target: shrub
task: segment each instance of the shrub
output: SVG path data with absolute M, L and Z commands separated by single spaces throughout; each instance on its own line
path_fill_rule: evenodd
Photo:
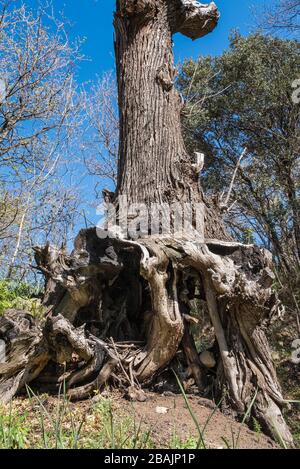
M 17 309 L 24 310 L 31 314 L 35 317 L 39 317 L 43 315 L 44 311 L 41 300 L 41 290 L 39 286 L 31 285 L 30 284 L 13 282 L 3 279 L 0 282 L 0 315 L 4 313 L 7 309 Z

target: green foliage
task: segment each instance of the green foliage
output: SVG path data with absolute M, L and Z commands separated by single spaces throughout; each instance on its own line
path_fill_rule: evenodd
M 252 418 L 253 426 L 253 430 L 259 435 L 263 434 L 262 433 L 262 429 L 260 424 L 256 418 L 254 417 Z
M 242 227 L 241 225 L 241 234 L 243 243 L 248 244 L 254 244 L 255 242 L 254 236 L 254 232 L 253 228 L 245 226 L 246 227 Z
M 34 446 L 45 449 L 78 449 L 78 445 L 86 415 L 82 414 L 79 419 L 75 414 L 66 396 L 66 390 L 64 384 L 59 391 L 56 407 L 52 413 L 47 409 L 47 395 L 41 396 L 37 395 L 27 386 L 27 390 L 30 402 L 32 406 L 36 411 L 39 423 L 39 440 L 35 442 Z
M 40 287 L 20 282 L 19 283 L 6 280 L 0 280 L 0 315 L 4 313 L 8 309 L 17 309 L 26 311 L 31 314 L 35 317 L 40 317 L 44 314 L 44 309 L 42 305 L 40 297 L 41 293 Z
M 150 436 L 151 436 L 151 430 L 144 430 L 141 422 L 137 422 L 135 417 L 129 416 L 119 419 L 115 417 L 112 406 L 112 402 L 108 399 L 103 398 L 95 405 L 94 410 L 96 416 L 100 417 L 101 423 L 102 424 L 96 442 L 96 447 L 100 448 L 115 449 L 151 449 L 153 446 Z
M 292 101 L 293 82 L 299 78 L 300 60 L 299 41 L 285 40 L 255 33 L 246 38 L 235 33 L 230 37 L 230 48 L 219 57 L 200 57 L 197 61 L 189 60 L 184 63 L 178 81 L 179 88 L 187 102 L 184 114 L 185 139 L 190 152 L 203 151 L 206 155 L 206 162 L 202 182 L 208 192 L 227 192 L 239 156 L 244 148 L 248 149 L 247 157 L 243 161 L 237 175 L 231 202 L 238 201 L 227 220 L 232 232 L 243 241 L 248 237 L 272 249 L 280 267 L 288 269 L 299 265 L 298 257 L 300 249 L 299 229 L 300 221 L 300 173 L 299 128 L 300 105 Z
M 170 448 L 173 449 L 180 449 L 178 450 L 187 449 L 196 449 L 198 444 L 197 439 L 193 438 L 195 437 L 190 437 L 185 440 L 183 440 L 175 433 L 172 438 L 170 444 Z
M 149 449 L 154 447 L 150 437 L 152 431 L 144 428 L 141 422 L 137 422 L 134 414 L 123 417 L 114 411 L 111 400 L 101 397 L 97 403 L 92 403 L 86 407 L 70 404 L 63 385 L 57 399 L 51 401 L 47 394 L 38 396 L 32 389 L 27 388 L 29 400 L 25 402 L 26 408 L 30 410 L 30 420 L 27 411 L 21 414 L 13 405 L 0 407 L 0 448 L 24 449 L 28 448 L 43 449 Z
M 20 415 L 15 412 L 13 412 L 11 406 L 8 412 L 2 407 L 0 407 L 0 449 L 22 449 L 26 447 L 26 443 L 28 434 L 28 428 L 26 425 L 26 421 L 28 417 L 27 413 Z
M 186 393 L 181 386 L 181 392 L 195 425 L 195 433 L 186 435 L 183 439 L 179 434 L 175 426 L 173 434 L 170 439 L 157 440 L 160 433 L 137 418 L 134 407 L 125 414 L 122 408 L 118 405 L 118 401 L 96 394 L 97 400 L 84 403 L 71 403 L 67 398 L 65 386 L 62 385 L 57 398 L 51 397 L 47 394 L 38 395 L 27 386 L 28 399 L 15 400 L 9 405 L 0 406 L 0 449 L 111 449 L 157 449 L 161 448 L 182 449 L 205 449 L 204 437 L 208 426 L 218 409 L 221 403 L 211 412 L 201 429 Z M 232 437 L 228 440 L 222 438 L 226 448 L 231 449 L 239 448 L 240 431 L 236 432 L 232 428 Z M 255 396 L 246 413 L 242 423 L 249 417 Z M 260 425 L 253 419 L 255 431 L 260 434 Z

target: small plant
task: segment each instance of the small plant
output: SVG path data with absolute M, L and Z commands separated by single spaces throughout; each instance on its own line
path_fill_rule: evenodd
M 150 438 L 151 430 L 143 430 L 141 422 L 137 422 L 135 416 L 120 417 L 113 409 L 112 402 L 108 399 L 100 397 L 97 403 L 91 403 L 82 412 L 82 408 L 73 405 L 69 402 L 64 383 L 60 389 L 56 400 L 54 409 L 49 410 L 47 404 L 49 398 L 35 394 L 33 390 L 27 387 L 30 404 L 38 422 L 35 425 L 35 434 L 38 435 L 38 439 L 34 441 L 34 447 L 46 449 L 82 449 L 86 448 L 103 449 L 147 449 L 154 448 Z
M 4 313 L 7 309 L 13 309 L 26 311 L 34 316 L 38 318 L 43 316 L 44 310 L 40 297 L 41 295 L 41 290 L 39 286 L 32 285 L 18 282 L 14 282 L 7 280 L 2 279 L 0 282 L 0 315 Z
M 238 449 L 240 437 L 241 435 L 242 426 L 246 423 L 249 418 L 251 414 L 252 409 L 255 403 L 257 396 L 258 390 L 257 388 L 252 399 L 245 413 L 239 428 L 239 429 L 236 439 L 233 432 L 232 433 L 232 449 Z
M 260 424 L 256 418 L 254 416 L 252 419 L 253 427 L 253 429 L 256 434 L 261 435 L 262 433 L 262 429 Z
M 193 437 L 190 437 L 185 440 L 181 439 L 175 432 L 171 439 L 169 447 L 171 448 L 169 449 L 180 449 L 178 450 L 187 449 L 197 449 L 198 443 L 197 439 Z
M 12 406 L 10 406 L 8 412 L 5 406 L 0 408 L 0 449 L 22 449 L 26 448 L 27 444 L 27 439 L 29 430 L 26 424 L 27 413 L 20 415 L 13 411 Z
M 196 416 L 191 406 L 188 398 L 186 394 L 183 386 L 175 372 L 173 371 L 175 376 L 182 395 L 183 397 L 189 412 L 194 422 L 199 436 L 197 444 L 195 448 L 196 449 L 207 449 L 206 446 L 204 437 L 205 435 L 206 430 L 211 420 L 217 411 L 220 407 L 222 403 L 222 399 L 208 417 L 202 429 L 201 428 Z
M 149 449 L 153 447 L 151 439 L 151 429 L 143 430 L 141 421 L 137 422 L 135 415 L 124 418 L 116 418 L 112 406 L 112 402 L 106 398 L 101 398 L 94 408 L 94 412 L 100 420 L 100 428 L 97 448 L 114 449 Z
M 9 287 L 9 283 L 5 280 L 0 280 L 0 314 L 3 314 L 4 311 L 12 307 L 12 301 L 16 299 L 16 295 L 15 294 Z
M 33 408 L 37 409 L 39 419 L 42 438 L 40 444 L 42 448 L 47 449 L 51 448 L 58 449 L 78 449 L 78 445 L 86 415 L 85 414 L 79 419 L 74 415 L 66 395 L 65 383 L 60 387 L 55 410 L 52 414 L 47 410 L 43 397 L 35 394 L 31 388 L 27 387 L 28 396 Z

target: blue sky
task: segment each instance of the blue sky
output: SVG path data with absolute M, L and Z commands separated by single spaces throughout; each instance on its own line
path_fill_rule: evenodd
M 67 29 L 70 39 L 86 38 L 81 50 L 88 60 L 82 62 L 77 74 L 77 80 L 79 84 L 92 82 L 97 76 L 101 76 L 104 72 L 114 68 L 113 24 L 113 16 L 115 0 L 52 0 L 55 13 L 63 12 L 64 16 L 69 20 L 70 24 Z M 214 0 L 221 12 L 220 24 L 211 34 L 195 42 L 179 34 L 174 37 L 176 62 L 181 62 L 186 58 L 209 54 L 216 55 L 220 54 L 228 47 L 228 36 L 233 29 L 238 29 L 242 35 L 248 35 L 256 26 L 256 19 L 263 6 L 263 0 Z M 82 176 L 80 191 L 82 195 L 82 203 L 89 220 L 96 223 L 98 219 L 95 207 L 100 201 L 95 200 L 94 186 L 99 180 L 85 174 L 85 167 L 77 170 Z M 40 0 L 24 0 L 26 5 L 36 8 Z M 80 221 L 78 230 L 82 225 Z M 271 2 L 276 0 L 267 0 Z
M 112 69 L 114 65 L 113 32 L 112 22 L 115 0 L 52 0 L 54 8 L 57 12 L 63 11 L 65 15 L 70 21 L 69 33 L 71 38 L 87 38 L 83 47 L 84 54 L 90 59 L 85 62 L 79 71 L 78 78 L 80 82 L 93 80 L 97 74 L 101 75 L 104 71 Z M 255 17 L 263 5 L 263 0 L 214 0 L 221 12 L 221 18 L 217 29 L 211 34 L 195 42 L 179 34 L 175 36 L 175 51 L 176 61 L 182 61 L 187 57 L 196 57 L 202 54 L 219 54 L 228 46 L 228 37 L 231 30 L 238 28 L 243 35 L 247 35 L 255 26 Z M 25 0 L 26 4 L 34 7 L 38 4 L 38 0 Z

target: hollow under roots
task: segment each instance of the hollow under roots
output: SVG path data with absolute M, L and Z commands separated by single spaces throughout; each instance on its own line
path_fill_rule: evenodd
M 238 416 L 250 415 L 256 418 L 267 433 L 293 446 L 292 437 L 282 415 L 284 402 L 273 364 L 264 329 L 280 312 L 276 296 L 272 291 L 273 276 L 270 254 L 262 249 L 237 243 L 208 240 L 204 243 L 196 239 L 151 237 L 143 239 L 138 242 L 116 239 L 99 240 L 96 229 L 82 230 L 75 241 L 75 249 L 71 255 L 49 246 L 36 250 L 36 260 L 46 279 L 45 304 L 49 310 L 46 319 L 39 322 L 24 312 L 10 311 L 0 319 L 0 338 L 6 343 L 6 361 L 0 365 L 0 401 L 7 402 L 28 383 L 55 389 L 62 383 L 66 383 L 68 395 L 73 400 L 91 397 L 110 379 L 126 387 L 138 398 L 142 398 L 142 385 L 148 383 L 162 370 L 169 366 L 179 349 L 183 350 L 187 364 L 200 391 L 205 387 L 204 374 L 190 329 L 191 311 L 195 297 L 206 302 L 218 346 L 218 362 L 216 368 L 215 389 L 222 400 L 222 405 L 229 408 Z

